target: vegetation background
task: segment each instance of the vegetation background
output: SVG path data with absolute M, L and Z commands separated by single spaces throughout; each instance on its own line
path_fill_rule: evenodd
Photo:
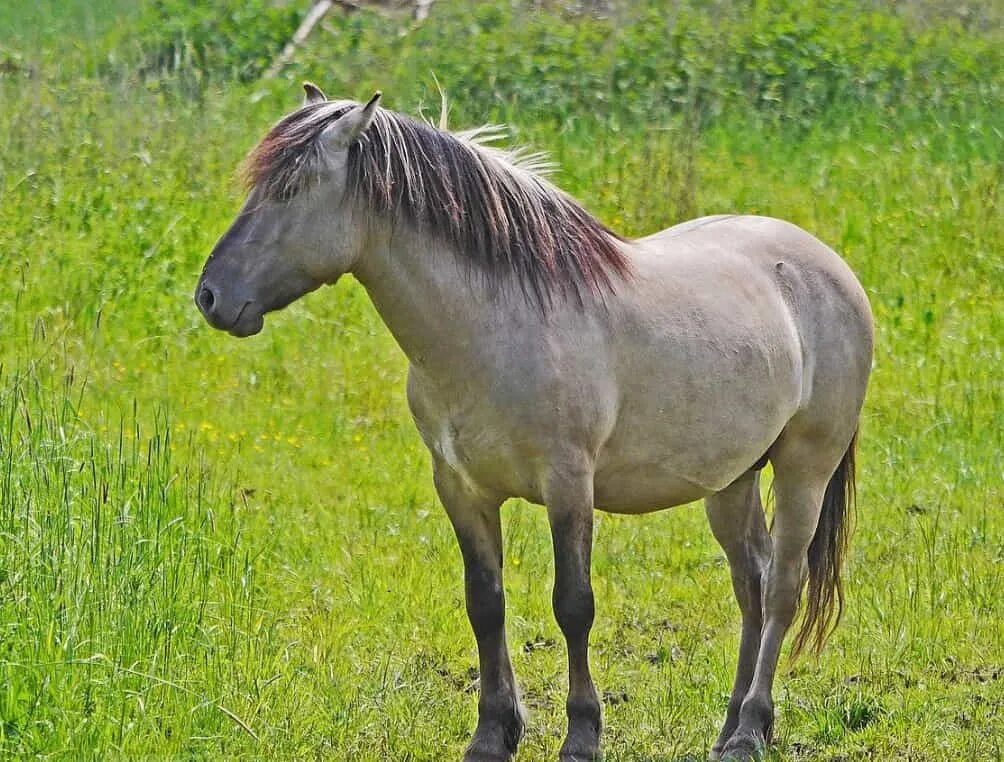
M 389 108 L 438 116 L 436 77 L 450 96 L 452 126 L 508 121 L 515 140 L 552 153 L 558 182 L 618 231 L 640 235 L 699 214 L 728 211 L 770 214 L 797 222 L 841 250 L 865 284 L 877 318 L 878 344 L 861 439 L 858 528 L 848 566 L 850 607 L 827 652 L 788 667 L 779 684 L 776 760 L 1000 760 L 1004 754 L 1004 259 L 1002 252 L 1002 13 L 1000 3 L 750 0 L 596 3 L 439 0 L 423 25 L 395 13 L 332 13 L 276 80 L 260 78 L 307 10 L 305 1 L 41 0 L 0 5 L 0 757 L 80 760 L 109 758 L 434 760 L 458 758 L 475 720 L 475 651 L 463 610 L 459 553 L 431 488 L 428 459 L 409 420 L 403 393 L 405 361 L 354 281 L 311 296 L 271 320 L 263 336 L 239 343 L 205 327 L 189 296 L 205 257 L 241 202 L 234 169 L 268 126 L 299 103 L 299 80 L 314 79 L 332 94 L 363 98 L 379 87 Z M 606 707 L 607 760 L 703 760 L 725 710 L 739 623 L 723 558 L 697 506 L 639 518 L 600 517 L 596 526 L 594 664 Z M 563 731 L 564 656 L 549 607 L 550 547 L 542 510 L 516 502 L 505 514 L 509 633 L 532 720 L 520 760 L 553 759 Z

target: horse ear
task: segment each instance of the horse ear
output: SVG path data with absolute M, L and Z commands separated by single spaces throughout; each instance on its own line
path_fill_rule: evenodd
M 324 144 L 336 150 L 345 150 L 368 128 L 374 119 L 377 105 L 381 97 L 382 93 L 378 90 L 365 105 L 354 107 L 326 128 L 321 135 Z
M 304 103 L 303 105 L 306 106 L 326 102 L 328 99 L 322 90 L 318 86 L 306 80 L 303 84 L 303 88 L 305 92 Z

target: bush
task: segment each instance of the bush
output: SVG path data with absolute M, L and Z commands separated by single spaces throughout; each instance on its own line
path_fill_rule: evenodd
M 304 3 L 293 3 L 277 6 L 268 0 L 225 0 L 209 3 L 191 3 L 184 0 L 153 0 L 141 15 L 130 39 L 137 44 L 140 52 L 140 71 L 144 74 L 171 72 L 182 72 L 202 79 L 229 78 L 245 81 L 256 79 L 279 52 L 292 35 L 300 21 Z
M 595 118 L 611 123 L 652 122 L 685 113 L 697 126 L 725 111 L 740 111 L 808 127 L 842 104 L 889 110 L 908 102 L 926 107 L 998 98 L 1002 41 L 999 29 L 969 29 L 958 16 L 908 13 L 866 0 L 827 0 L 813 5 L 795 0 L 720 0 L 710 5 L 693 0 L 639 0 L 612 6 L 608 14 L 570 12 L 571 3 L 535 11 L 529 2 L 468 2 L 440 0 L 427 23 L 416 25 L 405 15 L 332 12 L 323 28 L 317 29 L 286 75 L 316 78 L 334 93 L 361 95 L 370 87 L 386 89 L 398 105 L 427 99 L 433 74 L 444 84 L 453 101 L 476 118 L 505 118 L 514 110 L 564 122 Z M 204 6 L 175 0 L 155 0 L 141 16 L 137 35 L 144 74 L 174 72 L 196 82 L 255 79 L 281 50 L 310 4 L 305 0 L 276 6 L 268 0 L 226 0 Z
M 601 116 L 606 121 L 657 120 L 673 113 L 691 113 L 699 122 L 728 109 L 752 112 L 808 125 L 840 102 L 889 109 L 909 101 L 926 105 L 994 97 L 1000 63 L 1000 33 L 967 31 L 955 17 L 919 19 L 863 0 L 828 0 L 814 5 L 792 0 L 768 3 L 722 0 L 711 6 L 691 0 L 669 3 L 663 0 L 628 3 L 608 17 L 584 14 L 534 12 L 516 2 L 471 4 L 441 0 L 429 22 L 417 28 L 371 14 L 332 15 L 333 34 L 316 34 L 294 73 L 318 77 L 336 91 L 362 94 L 359 88 L 371 84 L 392 92 L 399 103 L 427 95 L 433 71 L 457 103 L 479 115 L 505 115 L 514 108 L 568 120 Z M 337 61 L 334 83 L 326 74 Z

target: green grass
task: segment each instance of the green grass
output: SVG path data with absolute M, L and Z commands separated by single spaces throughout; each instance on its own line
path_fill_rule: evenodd
M 311 296 L 270 320 L 263 335 L 242 343 L 211 331 L 197 314 L 190 295 L 205 256 L 240 204 L 233 168 L 262 131 L 300 98 L 290 83 L 190 87 L 101 73 L 113 4 L 66 6 L 93 22 L 53 21 L 56 3 L 41 2 L 35 11 L 0 9 L 9 36 L 0 49 L 20 64 L 0 76 L 0 757 L 423 760 L 458 758 L 475 720 L 474 646 L 463 611 L 459 552 L 431 486 L 429 462 L 405 408 L 403 358 L 359 287 L 351 280 Z M 798 222 L 841 250 L 864 283 L 876 315 L 879 342 L 861 436 L 858 527 L 848 565 L 849 604 L 845 620 L 821 658 L 796 662 L 779 679 L 777 760 L 998 759 L 1004 755 L 1004 385 L 1004 272 L 999 105 L 985 90 L 964 92 L 937 108 L 837 104 L 813 127 L 733 109 L 696 133 L 671 118 L 654 125 L 605 115 L 529 112 L 508 101 L 500 108 L 526 141 L 551 152 L 561 167 L 557 181 L 620 231 L 642 234 L 697 214 L 727 211 L 767 213 Z M 738 618 L 724 562 L 698 505 L 641 518 L 599 516 L 594 569 L 598 614 L 593 640 L 595 675 L 605 699 L 607 760 L 702 760 L 724 711 L 737 644 Z M 563 732 L 564 651 L 550 608 L 550 545 L 543 510 L 516 501 L 505 512 L 509 638 L 532 718 L 519 760 L 553 759 Z M 387 95 L 390 106 L 409 111 L 438 102 L 434 85 L 423 81 Z M 405 39 L 397 53 L 423 62 L 428 50 Z M 459 106 L 454 118 L 466 123 L 489 117 Z M 295 69 L 328 84 L 319 63 Z

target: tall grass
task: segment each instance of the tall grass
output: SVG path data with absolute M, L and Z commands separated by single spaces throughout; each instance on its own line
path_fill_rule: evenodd
M 241 538 L 240 495 L 199 460 L 175 463 L 170 421 L 162 414 L 147 434 L 133 413 L 123 416 L 110 431 L 94 431 L 78 412 L 87 384 L 68 367 L 65 377 L 54 378 L 30 365 L 0 375 L 0 558 L 0 616 L 3 644 L 0 742 L 8 753 L 48 754 L 103 749 L 142 751 L 132 740 L 136 733 L 156 732 L 170 749 L 192 744 L 192 737 L 240 721 L 225 704 L 229 690 L 223 684 L 240 676 L 248 645 L 261 628 L 254 555 L 261 551 Z

